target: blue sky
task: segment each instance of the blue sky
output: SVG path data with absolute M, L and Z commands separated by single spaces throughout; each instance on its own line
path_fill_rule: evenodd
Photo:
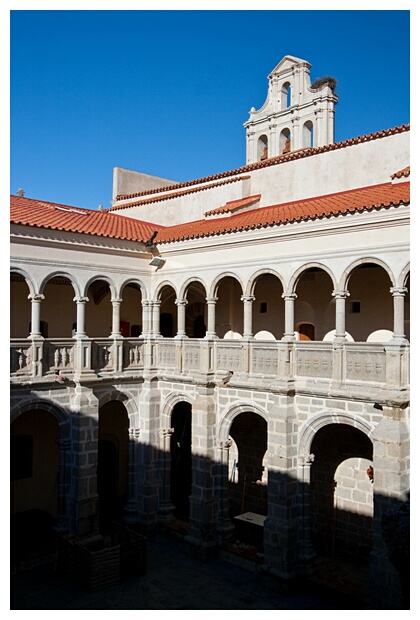
M 262 11 L 244 10 L 158 11 L 102 10 L 10 10 L 10 194 L 23 187 L 26 196 L 88 208 L 109 207 L 112 196 L 112 175 L 115 165 L 183 182 L 245 165 L 245 123 L 251 106 L 261 107 L 267 95 L 268 74 L 286 54 L 297 56 L 311 62 L 311 80 L 330 74 L 337 79 L 336 141 L 410 122 L 410 11 L 340 10 Z

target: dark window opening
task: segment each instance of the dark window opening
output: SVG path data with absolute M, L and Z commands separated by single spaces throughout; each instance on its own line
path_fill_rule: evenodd
M 33 437 L 30 435 L 14 435 L 11 437 L 10 452 L 10 463 L 11 481 L 30 478 L 33 476 Z
M 130 332 L 130 336 L 133 337 L 139 337 L 141 332 L 141 330 L 140 325 L 134 324 L 135 325 L 131 325 Z
M 261 302 L 260 307 L 260 313 L 266 313 L 267 311 L 267 302 Z
M 361 311 L 361 302 L 359 301 L 352 301 L 351 304 L 351 313 L 360 313 Z
M 162 313 L 160 316 L 160 332 L 163 337 L 167 337 L 171 338 L 174 336 L 173 329 L 173 318 L 171 314 L 169 313 Z

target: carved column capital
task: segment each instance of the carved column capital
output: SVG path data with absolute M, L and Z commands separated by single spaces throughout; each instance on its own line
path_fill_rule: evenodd
M 391 287 L 390 289 L 390 293 L 395 297 L 398 296 L 404 296 L 407 294 L 408 290 L 406 287 Z
M 346 299 L 350 295 L 349 291 L 345 290 L 342 291 L 338 290 L 333 290 L 332 295 L 335 299 Z
M 31 295 L 32 294 L 28 295 L 28 299 L 32 302 L 37 301 L 43 301 L 45 298 L 46 297 L 42 294 L 35 294 Z
M 233 443 L 231 439 L 226 439 L 228 440 L 221 441 L 219 444 L 220 449 L 223 450 L 230 450 L 228 449 L 232 446 L 232 442 Z

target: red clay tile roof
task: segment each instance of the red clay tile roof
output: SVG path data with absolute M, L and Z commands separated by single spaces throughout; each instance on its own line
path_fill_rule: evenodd
M 153 196 L 152 198 L 148 198 L 141 200 L 122 204 L 122 205 L 115 204 L 108 210 L 115 211 L 125 209 L 136 206 L 173 199 L 189 194 L 207 190 L 220 186 L 248 179 L 250 176 L 237 176 L 239 177 L 232 178 L 198 187 L 177 192 L 172 192 L 168 194 Z
M 137 220 L 105 211 L 93 211 L 11 195 L 11 222 L 17 224 L 144 242 L 150 238 L 155 230 L 159 231 L 154 243 L 161 244 L 190 239 L 251 230 L 289 223 L 385 208 L 395 207 L 410 203 L 410 182 L 395 183 L 389 182 L 384 184 L 276 205 L 253 210 L 216 219 L 205 219 L 167 227 Z
M 217 215 L 225 213 L 232 213 L 237 210 L 243 208 L 251 206 L 259 201 L 261 197 L 261 194 L 256 195 L 241 199 L 228 202 L 222 207 L 208 211 L 203 215 L 208 216 Z
M 389 183 L 358 189 L 266 207 L 217 219 L 200 220 L 161 229 L 156 239 L 156 243 L 160 244 L 202 237 L 206 237 L 229 233 L 245 231 L 277 225 L 346 214 L 384 208 L 393 207 L 409 203 L 410 182 L 395 184 Z
M 149 239 L 155 230 L 159 230 L 161 226 L 114 214 L 107 211 L 96 211 L 11 195 L 11 223 L 20 224 L 42 228 L 94 235 L 143 242 Z
M 410 175 L 410 166 L 407 166 L 407 167 L 397 172 L 391 176 L 391 180 L 392 179 L 398 178 L 399 179 L 403 177 L 409 177 Z
M 243 174 L 253 170 L 274 165 L 281 163 L 314 155 L 355 145 L 360 143 L 378 139 L 403 132 L 410 131 L 410 122 L 396 127 L 360 136 L 339 142 L 335 142 L 321 147 L 302 149 L 254 163 L 236 169 L 197 179 L 164 187 L 152 189 L 131 194 L 119 195 L 116 198 L 117 201 L 164 192 L 171 191 L 190 186 L 196 185 L 239 174 Z M 113 205 L 112 210 L 118 208 L 118 205 Z

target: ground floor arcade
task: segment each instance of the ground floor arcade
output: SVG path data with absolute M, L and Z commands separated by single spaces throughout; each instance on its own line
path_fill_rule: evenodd
M 12 473 L 11 492 L 12 524 L 24 523 L 26 514 L 39 531 L 50 526 L 60 533 L 72 532 L 81 537 L 106 531 L 113 519 L 139 525 L 148 533 L 177 521 L 185 523 L 185 541 L 207 556 L 236 540 L 257 550 L 264 571 L 273 578 L 290 580 L 314 571 L 317 556 L 341 557 L 350 556 L 365 564 L 370 562 L 372 589 L 386 607 L 398 598 L 398 578 L 388 560 L 380 529 L 380 517 L 389 508 L 405 500 L 409 491 L 407 410 L 403 404 L 391 403 L 378 410 L 360 400 L 314 396 L 279 390 L 246 389 L 229 386 L 159 380 L 155 377 L 132 383 L 118 383 L 102 380 L 90 385 L 39 387 L 27 391 L 22 387 L 12 391 Z

